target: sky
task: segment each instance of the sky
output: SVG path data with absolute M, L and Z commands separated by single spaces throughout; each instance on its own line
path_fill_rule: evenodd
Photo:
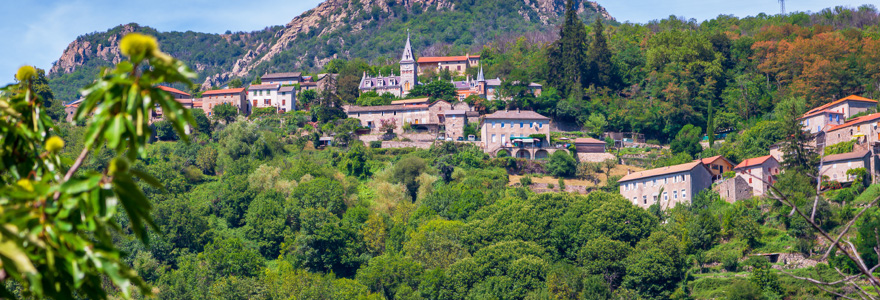
M 20 1 L 5 1 L 4 9 L 0 11 L 0 35 L 5 43 L 0 49 L 0 74 L 6 73 L 8 77 L 0 75 L 0 83 L 12 79 L 12 74 L 22 65 L 27 64 L 46 69 L 50 68 L 53 61 L 57 60 L 70 42 L 80 35 L 109 29 L 118 25 L 133 22 L 163 31 L 191 31 L 214 33 L 222 33 L 226 31 L 250 31 L 262 29 L 268 26 L 287 24 L 292 18 L 316 6 L 322 0 L 263 0 L 254 2 L 223 0 L 113 0 L 24 0 Z M 721 14 L 730 14 L 741 17 L 762 13 L 777 14 L 780 8 L 776 0 L 689 0 L 667 1 L 637 0 L 598 1 L 611 15 L 621 22 L 641 23 L 674 15 L 700 21 L 713 18 Z M 880 7 L 880 0 L 789 0 L 786 4 L 786 11 L 818 11 L 824 8 L 841 5 L 855 7 L 865 4 L 873 4 Z

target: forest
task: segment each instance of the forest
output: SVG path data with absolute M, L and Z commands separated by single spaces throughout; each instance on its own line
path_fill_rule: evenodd
M 381 149 L 357 140 L 358 121 L 327 111 L 360 100 L 349 88 L 352 74 L 383 67 L 362 60 L 334 61 L 327 66 L 340 74 L 334 89 L 311 95 L 309 110 L 279 114 L 269 111 L 238 117 L 234 110 L 209 117 L 200 110 L 187 110 L 156 87 L 157 83 L 190 84 L 196 74 L 157 47 L 155 39 L 134 34 L 122 49 L 128 58 L 84 88 L 86 99 L 73 124 L 61 120 L 42 71 L 24 68 L 16 75 L 18 82 L 0 90 L 2 117 L 0 213 L 0 256 L 3 268 L 1 297 L 213 299 L 832 299 L 867 296 L 877 277 L 859 275 L 878 262 L 879 188 L 862 175 L 849 187 L 816 187 L 814 164 L 818 154 L 805 147 L 795 118 L 807 109 L 851 93 L 873 98 L 880 88 L 880 32 L 877 9 L 867 6 L 856 9 L 830 9 L 818 13 L 738 18 L 723 16 L 700 24 L 674 17 L 647 24 L 586 24 L 568 14 L 555 42 L 531 43 L 529 35 L 487 45 L 481 53 L 488 76 L 544 82 L 547 91 L 536 98 L 506 85 L 511 102 L 480 104 L 488 111 L 504 107 L 534 109 L 583 128 L 585 132 L 632 131 L 643 133 L 657 144 L 669 144 L 670 157 L 652 166 L 723 154 L 735 162 L 763 154 L 773 143 L 804 150 L 787 158 L 772 195 L 728 204 L 710 190 L 694 196 L 690 205 L 642 210 L 619 195 L 615 177 L 600 167 L 579 162 L 564 152 L 556 152 L 545 163 L 488 154 L 470 143 L 439 142 L 428 148 Z M 586 195 L 561 191 L 566 180 L 590 176 L 606 178 Z M 539 193 L 531 188 L 531 178 L 559 178 L 559 190 Z M 853 248 L 838 252 L 824 236 L 841 234 Z M 158 104 L 166 113 L 165 120 L 147 125 L 148 113 Z M 704 148 L 697 142 L 708 133 L 710 139 L 725 133 L 724 141 Z M 316 148 L 319 137 L 333 135 L 338 145 Z M 443 97 L 442 86 L 425 86 L 423 93 Z M 768 252 L 805 259 L 771 261 Z M 834 283 L 818 286 L 795 277 Z M 511 176 L 529 174 L 517 182 Z

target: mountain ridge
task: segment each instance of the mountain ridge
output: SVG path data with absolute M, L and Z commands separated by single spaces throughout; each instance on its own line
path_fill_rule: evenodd
M 133 23 L 117 26 L 106 31 L 83 35 L 71 42 L 49 71 L 51 85 L 63 92 L 62 99 L 69 101 L 74 98 L 75 84 L 81 87 L 103 66 L 109 66 L 121 60 L 117 42 L 128 32 L 143 32 L 157 36 L 163 50 L 188 63 L 200 76 L 195 80 L 205 89 L 223 84 L 234 78 L 250 79 L 264 73 L 291 70 L 316 71 L 333 58 L 360 58 L 371 60 L 381 57 L 395 57 L 401 46 L 406 29 L 411 29 L 421 55 L 430 54 L 444 55 L 471 50 L 504 34 L 552 31 L 564 10 L 565 0 L 328 0 L 295 17 L 285 25 L 270 26 L 258 31 L 218 34 L 191 32 L 163 32 Z M 598 3 L 587 1 L 575 1 L 580 14 L 585 20 L 597 15 L 609 21 L 615 20 Z

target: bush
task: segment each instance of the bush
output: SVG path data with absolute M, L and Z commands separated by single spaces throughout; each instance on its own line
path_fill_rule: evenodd
M 372 141 L 368 143 L 371 148 L 381 148 L 382 146 L 382 142 L 380 141 Z
M 558 185 L 561 191 L 565 191 L 566 187 L 565 182 L 562 178 L 559 178 L 558 181 Z
M 529 186 L 533 184 L 532 177 L 529 175 L 527 175 L 520 178 L 520 184 L 523 186 Z
M 547 185 L 548 189 L 554 189 L 555 187 L 555 185 L 551 183 L 550 183 Z
M 570 177 L 575 175 L 577 168 L 577 163 L 573 157 L 570 154 L 563 151 L 557 151 L 550 155 L 549 163 L 547 165 L 547 171 L 551 174 L 557 177 Z

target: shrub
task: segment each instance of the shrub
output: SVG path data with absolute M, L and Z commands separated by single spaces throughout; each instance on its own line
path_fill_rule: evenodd
M 370 141 L 369 144 L 371 148 L 381 148 L 382 146 L 382 142 L 380 141 Z
M 555 187 L 555 185 L 551 183 L 550 183 L 547 185 L 548 189 L 554 189 Z
M 532 178 L 531 176 L 527 175 L 520 178 L 520 184 L 523 186 L 529 186 L 533 183 Z
M 559 178 L 558 181 L 558 185 L 561 191 L 565 191 L 566 187 L 565 182 L 562 178 Z
M 577 168 L 577 163 L 571 155 L 563 151 L 557 151 L 550 155 L 549 163 L 547 165 L 547 170 L 551 174 L 557 177 L 570 177 L 575 175 Z

